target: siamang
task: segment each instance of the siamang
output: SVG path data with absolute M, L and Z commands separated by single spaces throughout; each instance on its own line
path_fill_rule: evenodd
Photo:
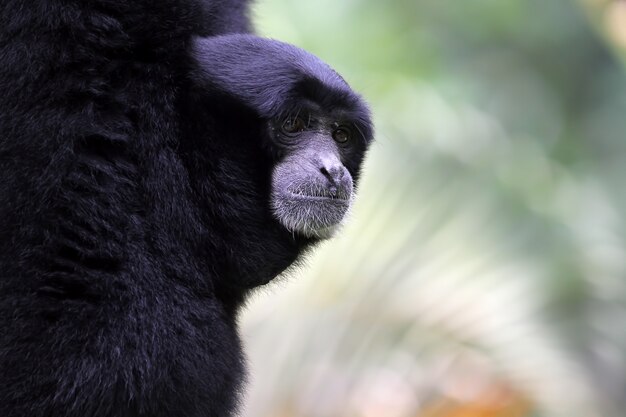
M 315 243 L 333 234 L 349 209 L 363 158 L 373 134 L 368 108 L 339 75 L 319 59 L 291 45 L 250 35 L 244 0 L 4 0 L 0 5 L 0 362 L 0 417 L 225 417 L 235 414 L 246 374 L 237 327 L 237 314 L 249 291 L 267 283 L 300 258 Z

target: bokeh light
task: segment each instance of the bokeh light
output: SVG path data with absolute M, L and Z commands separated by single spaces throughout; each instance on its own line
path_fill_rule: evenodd
M 303 267 L 257 293 L 241 317 L 251 368 L 250 385 L 243 416 L 261 417 L 622 417 L 626 408 L 626 130 L 626 3 L 622 0 L 471 0 L 317 1 L 259 0 L 255 13 L 258 32 L 308 49 L 335 67 L 371 104 L 377 127 L 377 141 L 368 158 L 353 216 L 339 237 L 323 245 Z

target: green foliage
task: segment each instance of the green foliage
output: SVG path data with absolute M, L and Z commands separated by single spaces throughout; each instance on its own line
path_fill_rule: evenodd
M 353 218 L 341 237 L 323 247 L 298 277 L 270 296 L 260 296 L 246 315 L 246 333 L 256 377 L 247 416 L 295 415 L 300 416 L 471 416 L 480 414 L 428 414 L 433 403 L 476 404 L 486 391 L 507 387 L 509 406 L 487 416 L 619 417 L 626 407 L 626 222 L 626 76 L 620 63 L 587 22 L 585 13 L 573 1 L 507 0 L 397 0 L 390 2 L 367 0 L 295 2 L 284 0 L 262 0 L 255 11 L 260 33 L 299 45 L 325 59 L 371 102 L 377 125 L 377 143 L 370 153 Z

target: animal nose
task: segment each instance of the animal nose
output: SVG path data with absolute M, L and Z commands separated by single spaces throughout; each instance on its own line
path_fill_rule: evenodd
M 324 176 L 328 179 L 331 184 L 336 185 L 340 182 L 344 175 L 344 167 L 341 165 L 335 165 L 329 167 L 323 166 L 320 170 Z
M 341 162 L 335 155 L 330 156 L 322 157 L 320 163 L 321 161 L 320 171 L 327 179 L 329 183 L 329 190 L 334 196 L 337 192 L 337 189 L 341 184 L 345 174 L 345 168 Z

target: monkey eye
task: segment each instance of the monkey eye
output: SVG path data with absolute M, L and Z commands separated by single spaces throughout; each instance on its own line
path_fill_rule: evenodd
M 283 132 L 291 134 L 299 132 L 304 131 L 306 127 L 304 120 L 300 117 L 291 117 L 286 119 L 283 123 L 281 127 Z
M 344 143 L 348 141 L 349 140 L 351 135 L 349 130 L 345 128 L 341 127 L 339 127 L 332 132 L 332 136 L 335 141 L 340 143 Z

